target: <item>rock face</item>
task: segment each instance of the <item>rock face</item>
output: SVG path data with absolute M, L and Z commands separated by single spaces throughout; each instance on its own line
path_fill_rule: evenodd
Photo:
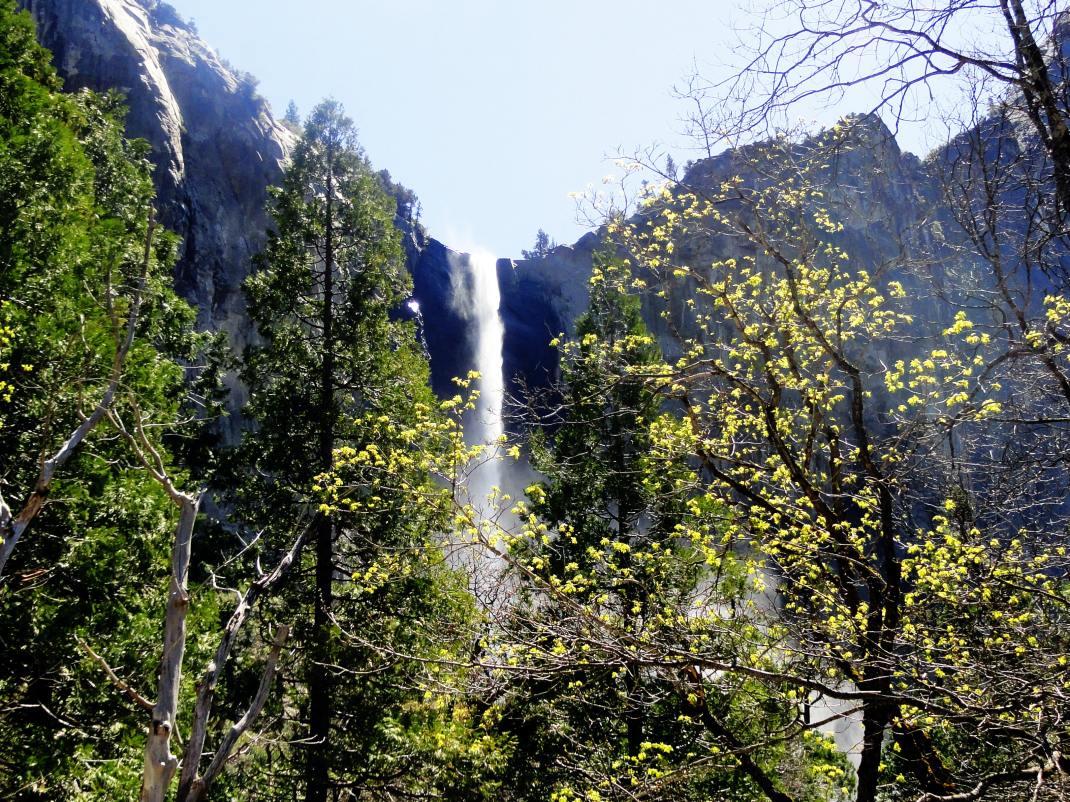
M 268 188 L 281 180 L 285 163 L 297 137 L 273 118 L 269 105 L 256 94 L 254 78 L 234 73 L 171 7 L 156 0 L 18 0 L 35 18 L 40 42 L 53 52 L 54 62 L 68 89 L 118 90 L 128 98 L 127 134 L 150 142 L 161 221 L 183 241 L 175 278 L 177 291 L 197 308 L 201 328 L 225 331 L 239 352 L 254 334 L 246 314 L 241 284 L 266 241 Z M 425 235 L 418 223 L 399 215 L 409 269 L 413 274 L 436 390 L 452 393 L 451 376 L 465 374 L 472 364 L 468 320 L 455 303 L 466 258 Z M 244 404 L 244 389 L 235 384 L 231 401 L 235 411 Z M 390 189 L 402 191 L 385 179 Z
M 430 356 L 432 388 L 439 397 L 450 397 L 458 390 L 452 381 L 453 377 L 464 375 L 474 367 L 476 346 L 473 316 L 461 301 L 466 291 L 465 279 L 468 273 L 468 258 L 466 254 L 455 252 L 436 240 L 428 238 L 419 249 L 409 252 L 410 269 L 413 276 L 414 287 L 413 296 L 419 307 L 422 323 L 422 334 Z
M 878 274 L 891 265 L 914 299 L 920 319 L 935 320 L 943 307 L 932 297 L 934 272 L 950 257 L 950 251 L 934 260 L 941 247 L 932 234 L 939 200 L 933 179 L 916 156 L 901 152 L 890 131 L 876 118 L 857 118 L 849 136 L 811 179 L 825 192 L 821 202 L 844 227 L 836 242 L 851 255 L 853 267 Z M 507 364 L 513 384 L 544 384 L 547 373 L 553 374 L 553 355 L 539 351 L 539 343 L 561 331 L 568 333 L 588 302 L 587 280 L 591 271 L 593 254 L 602 246 L 602 236 L 590 232 L 571 247 L 557 247 L 541 259 L 520 261 L 503 282 L 503 307 L 506 311 Z M 651 291 L 643 300 L 644 318 L 668 360 L 680 355 L 680 337 L 694 336 L 693 321 L 696 313 L 687 309 L 699 296 L 691 279 L 674 283 L 664 300 Z M 755 166 L 756 154 L 746 148 L 693 162 L 680 185 L 700 195 L 714 196 L 723 182 L 738 174 L 748 184 L 762 183 Z M 753 244 L 743 239 L 706 233 L 674 242 L 680 263 L 698 266 L 725 259 L 756 255 Z M 925 274 L 911 272 L 911 256 Z M 937 230 L 954 229 L 947 221 Z
M 509 387 L 514 394 L 543 388 L 553 381 L 557 365 L 556 351 L 548 343 L 561 332 L 571 332 L 576 320 L 588 306 L 588 285 L 594 253 L 602 242 L 595 233 L 588 233 L 572 246 L 557 246 L 544 258 L 500 262 L 498 270 L 501 293 L 501 312 L 505 333 L 503 346 L 504 368 Z
M 54 53 L 54 62 L 69 89 L 119 90 L 126 95 L 129 108 L 127 132 L 151 143 L 161 221 L 182 237 L 183 246 L 176 270 L 176 289 L 198 308 L 200 326 L 227 331 L 235 345 L 245 344 L 249 332 L 240 285 L 250 269 L 252 256 L 262 248 L 267 222 L 265 207 L 267 187 L 278 181 L 295 137 L 272 117 L 266 102 L 255 94 L 255 83 L 247 76 L 236 75 L 168 5 L 147 0 L 19 0 L 34 15 L 40 41 Z
M 198 308 L 201 327 L 226 331 L 238 350 L 253 337 L 240 288 L 265 240 L 267 190 L 279 180 L 296 137 L 273 118 L 252 77 L 235 74 L 167 4 L 154 0 L 18 0 L 35 17 L 41 42 L 53 52 L 55 64 L 69 89 L 122 90 L 129 102 L 128 132 L 151 143 L 162 223 L 182 237 L 183 247 L 176 271 L 176 289 Z M 939 307 L 927 297 L 942 279 L 932 272 L 955 261 L 949 250 L 939 259 L 941 233 L 956 228 L 949 220 L 940 226 L 934 179 L 915 157 L 901 153 L 889 131 L 875 119 L 862 119 L 846 144 L 814 180 L 825 188 L 832 216 L 846 224 L 840 241 L 857 265 L 873 272 L 894 261 L 900 271 L 914 253 L 926 275 L 896 275 L 910 288 L 921 311 Z M 537 260 L 499 261 L 505 368 L 511 391 L 547 386 L 556 371 L 556 355 L 548 342 L 560 332 L 568 332 L 588 303 L 587 281 L 601 236 L 592 233 Z M 466 294 L 467 257 L 432 239 L 408 216 L 415 198 L 403 198 L 397 224 L 401 229 L 437 393 L 453 394 L 451 378 L 473 367 L 472 316 L 458 300 Z M 685 308 L 694 290 L 683 283 L 662 301 L 652 294 L 644 302 L 645 318 L 669 358 L 679 351 L 673 328 L 687 336 Z M 737 173 L 756 181 L 747 151 L 723 154 L 692 164 L 682 184 L 709 191 Z M 704 236 L 676 243 L 680 258 L 697 265 L 746 253 L 747 243 Z M 237 410 L 245 400 L 238 386 L 231 402 Z M 408 192 L 391 184 L 387 175 L 383 183 L 397 193 Z

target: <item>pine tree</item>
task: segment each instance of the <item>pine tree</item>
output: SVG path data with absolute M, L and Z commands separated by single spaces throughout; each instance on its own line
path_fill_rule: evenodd
M 347 474 L 355 482 L 342 504 L 325 503 L 324 490 L 342 486 L 324 478 L 340 458 L 367 457 L 366 472 L 386 464 L 389 447 L 412 451 L 397 432 L 436 407 L 429 389 L 427 367 L 411 324 L 394 315 L 411 288 L 394 223 L 394 204 L 357 144 L 354 126 L 336 102 L 326 101 L 312 111 L 281 188 L 273 196 L 275 227 L 257 273 L 247 283 L 250 313 L 264 344 L 250 350 L 242 373 L 250 388 L 248 412 L 258 424 L 242 446 L 252 469 L 241 508 L 280 542 L 303 526 L 311 527 L 311 552 L 303 561 L 312 581 L 302 581 L 278 615 L 295 615 L 302 677 L 295 687 L 303 718 L 305 799 L 322 802 L 336 784 L 382 790 L 411 780 L 418 773 L 406 727 L 424 727 L 412 706 L 407 725 L 396 719 L 406 702 L 419 703 L 410 675 L 415 665 L 400 656 L 426 652 L 435 621 L 470 615 L 456 597 L 461 588 L 428 544 L 431 535 L 445 527 L 446 504 L 424 503 L 415 488 L 427 486 L 427 470 L 411 459 L 379 486 Z M 377 581 L 384 570 L 391 581 Z
M 537 233 L 535 243 L 531 250 L 522 250 L 522 257 L 525 259 L 538 259 L 547 256 L 557 245 L 544 230 L 540 228 Z
M 281 121 L 288 127 L 296 133 L 300 133 L 302 125 L 301 115 L 295 102 L 291 99 L 288 104 L 283 117 Z

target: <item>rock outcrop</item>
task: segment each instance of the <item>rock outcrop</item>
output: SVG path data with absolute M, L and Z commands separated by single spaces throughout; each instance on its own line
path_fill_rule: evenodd
M 420 310 L 422 335 L 430 357 L 432 387 L 439 397 L 449 397 L 458 391 L 452 381 L 453 377 L 463 376 L 474 367 L 476 343 L 473 315 L 460 301 L 466 290 L 466 278 L 469 269 L 467 255 L 452 250 L 436 240 L 428 238 L 422 243 L 422 247 L 409 252 L 410 269 L 413 276 L 413 296 Z
M 240 287 L 263 245 L 269 217 L 264 212 L 268 188 L 279 181 L 295 135 L 273 117 L 250 76 L 237 74 L 165 3 L 154 0 L 19 0 L 35 17 L 41 42 L 53 52 L 55 64 L 69 89 L 120 90 L 128 96 L 128 132 L 151 143 L 162 221 L 182 237 L 183 247 L 176 271 L 176 289 L 198 308 L 200 326 L 225 331 L 239 350 L 252 336 Z M 876 273 L 884 264 L 909 265 L 913 255 L 927 275 L 900 275 L 923 308 L 942 278 L 932 273 L 955 259 L 938 239 L 956 227 L 949 219 L 940 227 L 940 202 L 933 176 L 913 155 L 901 153 L 889 131 L 875 118 L 858 118 L 849 140 L 813 179 L 828 193 L 824 203 L 845 226 L 839 241 L 857 265 Z M 506 373 L 512 390 L 547 386 L 555 373 L 557 356 L 548 343 L 558 332 L 568 332 L 587 304 L 587 281 L 601 235 L 592 233 L 539 259 L 499 262 Z M 466 257 L 433 240 L 411 219 L 415 198 L 384 175 L 384 184 L 402 201 L 397 222 L 402 234 L 437 393 L 452 394 L 451 377 L 467 373 L 473 363 L 472 319 L 456 299 L 465 292 Z M 695 288 L 680 283 L 663 301 L 652 294 L 644 302 L 645 317 L 668 357 L 679 348 L 673 329 L 687 335 L 685 310 Z M 698 161 L 689 167 L 682 184 L 709 192 L 737 173 L 758 181 L 746 149 Z M 699 265 L 745 252 L 747 242 L 703 235 L 677 243 L 679 259 Z M 238 409 L 244 400 L 239 386 L 231 402 Z M 661 313 L 680 311 L 670 326 Z
M 513 261 L 501 260 L 498 268 L 501 296 L 501 312 L 505 333 L 503 347 L 504 367 L 510 390 L 515 394 L 523 395 L 526 391 L 544 388 L 554 379 L 557 365 L 557 353 L 548 343 L 559 334 L 571 332 L 576 319 L 586 310 L 589 297 L 588 286 L 594 253 L 601 244 L 600 236 L 589 232 L 572 246 L 557 246 L 545 257 Z
M 854 118 L 845 139 L 809 178 L 824 193 L 818 204 L 829 209 L 832 218 L 845 224 L 835 239 L 851 256 L 852 266 L 875 275 L 891 271 L 911 292 L 923 319 L 935 320 L 943 313 L 932 292 L 941 279 L 933 273 L 953 255 L 934 238 L 932 232 L 941 204 L 935 181 L 917 157 L 901 151 L 890 131 L 875 117 Z M 588 233 L 574 245 L 557 247 L 543 258 L 516 262 L 515 270 L 504 278 L 502 290 L 510 373 L 512 384 L 543 384 L 553 371 L 552 356 L 538 351 L 539 340 L 562 331 L 568 333 L 588 302 L 587 280 L 591 271 L 593 254 L 604 245 L 601 233 Z M 680 338 L 695 336 L 693 302 L 703 303 L 692 279 L 673 282 L 664 298 L 651 291 L 643 299 L 643 316 L 667 358 L 673 360 L 680 354 Z M 750 186 L 775 180 L 772 175 L 762 176 L 761 154 L 751 147 L 700 160 L 690 165 L 679 185 L 684 190 L 708 197 L 715 196 L 723 182 L 738 175 Z M 698 267 L 719 260 L 757 255 L 753 244 L 744 238 L 711 234 L 703 229 L 702 234 L 675 240 L 675 254 L 680 263 Z M 801 156 L 811 144 L 805 141 L 796 146 Z M 937 231 L 955 227 L 947 220 Z M 632 220 L 642 226 L 641 214 Z
M 161 222 L 181 236 L 183 245 L 176 271 L 176 289 L 197 307 L 201 327 L 227 331 L 236 346 L 245 343 L 249 332 L 240 285 L 264 242 L 266 190 L 281 178 L 284 162 L 294 140 L 292 133 L 273 119 L 266 101 L 256 95 L 254 79 L 234 73 L 167 4 L 145 0 L 19 0 L 35 17 L 40 42 L 51 50 L 67 89 L 119 90 L 126 95 L 129 108 L 127 132 L 151 143 Z

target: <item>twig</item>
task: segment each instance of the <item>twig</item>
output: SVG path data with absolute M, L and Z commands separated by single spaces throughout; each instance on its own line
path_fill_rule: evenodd
M 104 658 L 99 655 L 80 637 L 76 636 L 76 640 L 80 646 L 103 670 L 113 684 L 136 704 L 143 709 L 152 712 L 154 705 L 126 682 L 117 675 Z

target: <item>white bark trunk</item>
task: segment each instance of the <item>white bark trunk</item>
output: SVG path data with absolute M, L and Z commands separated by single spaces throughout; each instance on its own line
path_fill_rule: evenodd
M 288 636 L 288 625 L 280 625 L 262 675 L 258 690 L 245 714 L 233 724 L 221 743 L 204 775 L 193 780 L 187 794 L 184 789 L 180 789 L 178 802 L 201 802 L 231 755 L 240 738 L 257 718 L 265 704 L 269 695 L 281 650 Z
M 165 625 L 164 646 L 160 672 L 158 696 L 152 714 L 145 757 L 141 802 L 165 802 L 170 785 L 178 766 L 178 760 L 170 751 L 170 741 L 175 729 L 183 659 L 186 640 L 186 621 L 189 601 L 187 589 L 192 537 L 200 500 L 200 496 L 179 496 L 176 500 L 180 504 L 181 512 L 172 552 L 172 571 Z
M 221 673 L 228 659 L 232 647 L 244 623 L 261 595 L 268 593 L 277 582 L 285 575 L 302 549 L 308 530 L 304 531 L 296 540 L 272 572 L 263 576 L 251 585 L 235 609 L 222 635 L 215 657 L 208 666 L 199 686 L 195 711 L 187 748 L 184 756 L 178 794 L 179 802 L 198 799 L 206 790 L 214 776 L 197 777 L 202 757 L 217 684 Z M 267 673 L 273 673 L 279 650 L 286 635 L 286 626 L 279 629 L 276 647 L 269 658 Z M 255 699 L 251 709 L 262 707 L 266 698 L 257 706 Z M 216 755 L 222 752 L 222 746 Z M 254 714 L 248 723 L 254 719 Z

